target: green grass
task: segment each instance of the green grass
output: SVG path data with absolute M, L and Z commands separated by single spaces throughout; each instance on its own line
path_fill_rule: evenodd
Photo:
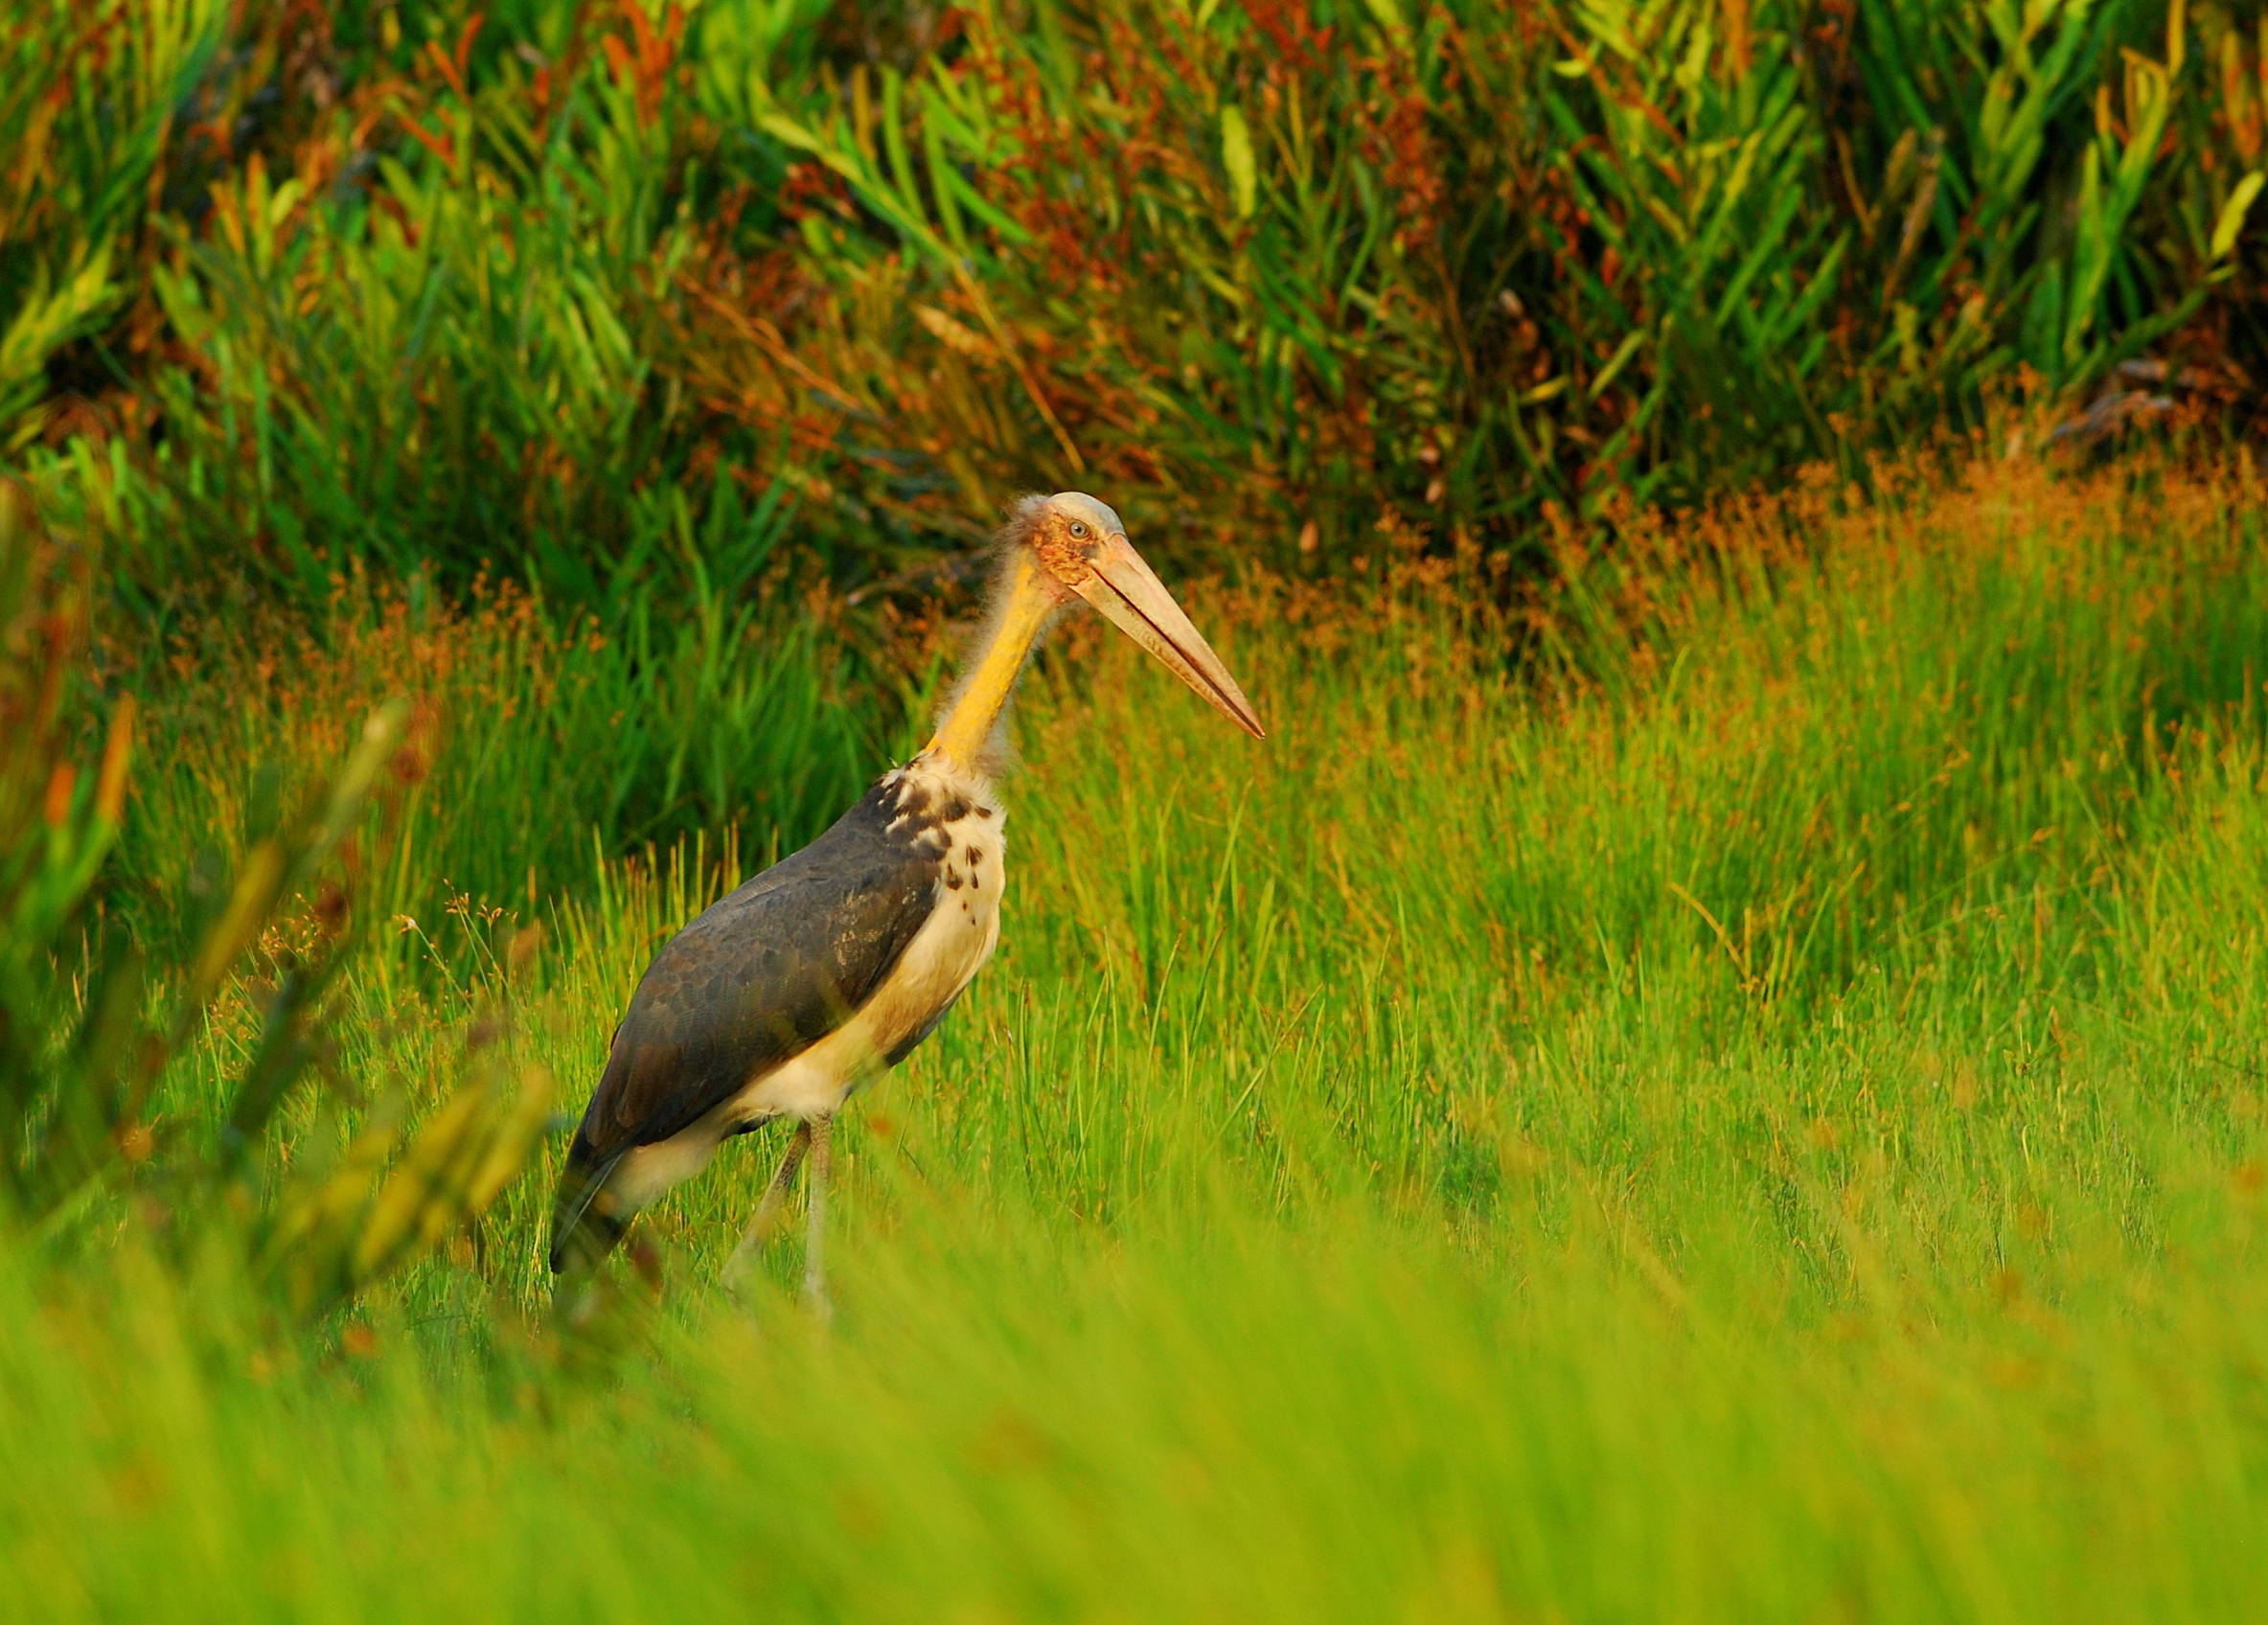
M 268 1332 L 221 1257 L 176 1271 L 130 1212 L 60 1272 L 18 1264 L 0 1280 L 0 1550 L 27 1614 L 64 1618 L 2145 1618 L 2249 1616 L 2268 1576 L 2268 1278 L 2262 1275 L 2268 841 L 2262 696 L 2268 584 L 2250 465 L 2178 474 L 2145 464 L 2071 478 L 1990 464 L 1959 486 L 1840 520 L 1807 498 L 1702 523 L 1584 571 L 1510 672 L 1489 622 L 1446 613 L 1455 573 L 1418 568 L 1327 595 L 1257 585 L 1192 601 L 1272 726 L 1256 747 L 1092 626 L 1072 626 L 1024 693 L 1002 951 L 941 1033 L 847 1119 L 831 1338 L 794 1308 L 791 1242 L 745 1313 L 711 1285 L 767 1172 L 772 1138 L 738 1142 L 652 1216 L 665 1280 L 658 1313 L 629 1284 L 605 1337 L 562 1339 L 547 1323 L 537 1252 L 545 1166 L 459 1243 L 309 1346 Z M 550 946 L 520 983 L 478 969 L 479 898 L 368 960 L 347 990 L 337 1070 L 429 1098 L 465 1019 L 501 1000 L 577 1104 L 644 957 L 728 877 L 684 851 L 654 865 L 560 860 L 538 876 Z M 283 746 L 284 720 L 250 707 L 237 756 L 192 738 L 133 815 L 195 827 L 194 791 Z M 164 1107 L 187 1121 L 249 1018 L 224 1003 Z M 336 1128 L 308 1111 L 283 1131 L 302 1156 Z
M 454 606 L 421 577 L 392 587 L 359 577 L 334 585 L 327 614 L 315 624 L 252 609 L 187 624 L 175 639 L 169 679 L 154 685 L 149 731 L 161 747 L 139 774 L 136 815 L 125 831 L 126 901 L 146 931 L 167 930 L 198 868 L 243 845 L 243 832 L 339 759 L 371 705 L 397 693 L 416 697 L 411 744 L 381 792 L 386 813 L 366 900 L 381 915 L 435 923 L 473 901 L 533 918 L 538 890 L 586 879 L 593 848 L 613 855 L 714 832 L 761 853 L 801 846 L 864 789 L 904 722 L 875 703 L 884 680 L 855 660 L 842 640 L 784 593 L 734 610 L 714 597 L 662 605 L 646 596 L 609 631 L 580 616 L 565 627 L 509 584 Z M 481 957 L 459 938 L 450 942 L 454 973 Z M 399 945 L 397 962 L 423 954 L 423 939 Z

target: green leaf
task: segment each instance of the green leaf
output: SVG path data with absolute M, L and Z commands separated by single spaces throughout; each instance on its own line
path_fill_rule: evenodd
M 2242 178 L 2234 189 L 2218 216 L 2211 240 L 2209 259 L 2217 262 L 2231 254 L 2235 246 L 2247 213 L 2268 177 L 2268 172 L 2257 170 Z
M 1254 156 L 1249 127 L 1241 109 L 1231 103 L 1223 106 L 1220 118 L 1224 163 L 1229 178 L 1237 218 L 1249 219 L 1256 209 L 1257 179 Z
M 1596 401 L 1643 345 L 1647 336 L 1645 329 L 1638 329 L 1626 335 L 1602 370 L 1593 380 L 1587 393 L 1589 401 Z

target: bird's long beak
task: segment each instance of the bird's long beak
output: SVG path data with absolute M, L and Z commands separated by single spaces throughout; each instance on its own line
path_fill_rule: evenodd
M 1088 561 L 1095 572 L 1074 589 L 1109 620 L 1163 662 L 1202 698 L 1256 739 L 1266 737 L 1253 707 L 1226 667 L 1123 534 L 1112 534 L 1103 541 Z

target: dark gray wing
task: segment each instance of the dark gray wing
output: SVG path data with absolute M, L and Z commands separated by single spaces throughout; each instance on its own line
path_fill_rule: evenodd
M 748 881 L 708 909 L 661 950 L 642 978 L 613 1041 L 604 1075 L 584 1117 L 574 1149 L 592 1164 L 606 1163 L 630 1147 L 664 1140 L 692 1125 L 758 1075 L 794 1057 L 846 1021 L 885 979 L 935 906 L 943 843 L 918 787 L 883 781 L 814 842 Z

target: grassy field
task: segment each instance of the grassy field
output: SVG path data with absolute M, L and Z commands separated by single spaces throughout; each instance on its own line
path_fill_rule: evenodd
M 771 1136 L 740 1142 L 653 1215 L 651 1280 L 626 1270 L 595 1329 L 562 1335 L 537 1261 L 546 1159 L 476 1229 L 308 1341 L 276 1332 L 225 1249 L 175 1269 L 129 1206 L 56 1268 L 20 1249 L 0 1278 L 0 1558 L 24 1618 L 2107 1619 L 2250 1617 L 2268 1577 L 2268 1046 L 2267 557 L 2249 461 L 2181 472 L 2146 460 L 2082 474 L 1997 462 L 1842 517 L 1814 491 L 1651 535 L 1510 619 L 1455 607 L 1478 583 L 1446 564 L 1399 564 L 1321 590 L 1250 584 L 1192 599 L 1272 728 L 1255 747 L 1089 623 L 1070 626 L 1024 691 L 1002 951 L 950 1022 L 848 1120 L 831 1337 L 797 1310 L 792 1243 L 745 1308 L 713 1285 L 767 1171 Z M 577 1108 L 644 957 L 755 856 L 693 848 L 622 864 L 544 815 L 563 725 L 542 697 L 586 665 L 493 616 L 347 609 L 363 629 L 154 695 L 126 846 L 158 869 L 198 831 L 234 828 L 263 760 L 311 772 L 336 747 L 309 722 L 411 680 L 436 718 L 385 934 L 347 975 L 336 1072 L 430 1101 L 469 1021 L 499 1015 Z M 239 989 L 167 1079 L 161 1116 L 194 1123 L 252 1028 Z M 296 1101 L 278 1129 L 289 1157 L 320 1156 L 338 1122 Z M 534 918 L 544 944 L 515 977 L 492 945 Z

